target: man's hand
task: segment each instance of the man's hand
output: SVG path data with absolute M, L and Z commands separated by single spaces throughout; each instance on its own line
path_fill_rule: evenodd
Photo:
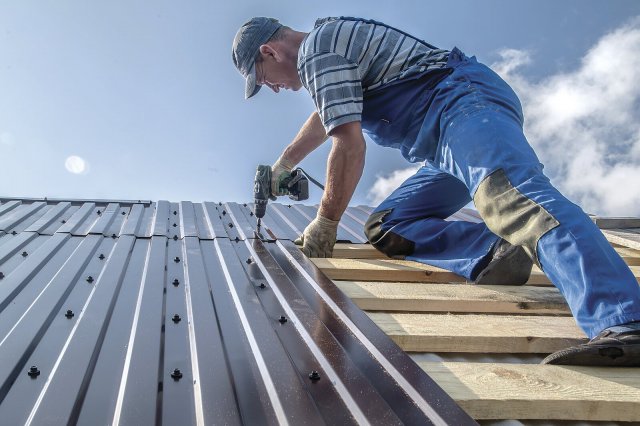
M 274 196 L 279 196 L 286 195 L 285 191 L 281 189 L 281 182 L 290 176 L 293 165 L 281 157 L 277 161 L 271 168 L 271 194 Z
M 302 250 L 307 257 L 332 257 L 332 252 L 336 241 L 338 222 L 318 215 L 305 229 L 302 236 L 295 241 L 295 244 L 303 245 Z

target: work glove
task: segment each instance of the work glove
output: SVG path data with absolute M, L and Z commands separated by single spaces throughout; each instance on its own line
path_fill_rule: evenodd
M 290 177 L 292 169 L 294 165 L 281 157 L 276 162 L 271 168 L 271 192 L 272 196 L 279 196 L 286 195 L 286 191 L 283 189 L 281 189 L 281 184 L 283 180 Z
M 303 245 L 302 250 L 307 257 L 332 257 L 333 248 L 336 242 L 337 230 L 339 222 L 324 217 L 318 214 L 316 218 L 307 226 L 302 235 L 294 243 L 298 245 Z

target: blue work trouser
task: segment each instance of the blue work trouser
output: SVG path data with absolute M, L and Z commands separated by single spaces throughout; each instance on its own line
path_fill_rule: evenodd
M 452 64 L 453 72 L 437 84 L 428 100 L 431 104 L 418 137 L 427 137 L 438 141 L 434 156 L 413 176 L 408 179 L 375 209 L 374 213 L 384 212 L 380 226 L 382 231 L 391 231 L 412 244 L 405 258 L 453 271 L 472 281 L 489 260 L 491 249 L 499 239 L 485 224 L 443 220 L 469 202 L 487 176 L 500 169 L 516 191 L 547 212 L 556 225 L 537 240 L 535 258 L 548 277 L 564 296 L 579 326 L 591 337 L 607 327 L 640 319 L 640 288 L 634 275 L 585 213 L 553 187 L 543 172 L 543 167 L 523 134 L 523 117 L 520 103 L 514 92 L 497 74 L 475 60 L 461 55 Z

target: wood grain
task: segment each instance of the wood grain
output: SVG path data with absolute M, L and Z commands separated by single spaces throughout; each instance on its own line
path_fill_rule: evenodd
M 617 244 L 637 250 L 640 250 L 640 234 L 622 229 L 608 229 L 602 231 L 605 236 L 609 242 Z
M 416 282 L 431 283 L 466 283 L 465 278 L 446 270 L 416 262 L 390 259 L 348 259 L 326 258 L 312 258 L 311 260 L 330 278 L 336 280 L 369 281 Z M 552 286 L 551 282 L 540 269 L 534 266 L 530 277 L 526 284 L 540 286 Z M 640 275 L 640 266 L 629 266 L 637 280 Z
M 331 279 L 340 280 L 379 281 L 421 282 L 440 283 L 462 283 L 466 282 L 465 278 L 447 270 L 411 261 L 387 259 L 347 259 L 325 258 L 314 258 L 310 259 Z M 540 271 L 535 268 L 528 283 L 536 285 L 550 285 L 548 278 Z
M 569 310 L 564 298 L 557 289 L 550 287 L 512 286 L 493 286 L 410 283 L 386 282 L 335 281 L 336 285 L 362 309 L 372 311 L 436 312 L 501 313 L 524 314 L 570 314 Z
M 383 253 L 374 248 L 371 244 L 367 244 L 339 243 L 334 246 L 333 257 L 336 258 L 367 259 L 391 259 Z M 636 266 L 640 265 L 640 251 L 631 249 L 627 247 L 618 246 L 614 248 L 627 264 Z
M 416 314 L 368 312 L 370 318 L 405 351 L 414 352 L 465 352 L 488 353 L 551 353 L 563 348 L 587 342 L 585 334 L 578 327 L 572 317 L 495 315 L 431 314 Z
M 417 361 L 419 366 L 424 370 L 475 419 L 539 419 L 595 421 L 638 421 L 640 417 L 640 368 L 614 368 L 572 367 L 487 363 L 425 362 Z

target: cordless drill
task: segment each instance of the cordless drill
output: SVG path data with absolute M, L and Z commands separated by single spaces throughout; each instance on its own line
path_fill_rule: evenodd
M 269 199 L 276 200 L 275 196 L 271 194 L 271 167 L 267 165 L 258 165 L 254 183 L 254 213 L 258 220 L 258 233 L 261 225 L 261 219 L 265 215 L 267 204 Z M 309 198 L 308 180 L 301 169 L 297 168 L 291 171 L 290 176 L 280 182 L 280 189 L 293 200 L 298 201 L 305 200 Z

